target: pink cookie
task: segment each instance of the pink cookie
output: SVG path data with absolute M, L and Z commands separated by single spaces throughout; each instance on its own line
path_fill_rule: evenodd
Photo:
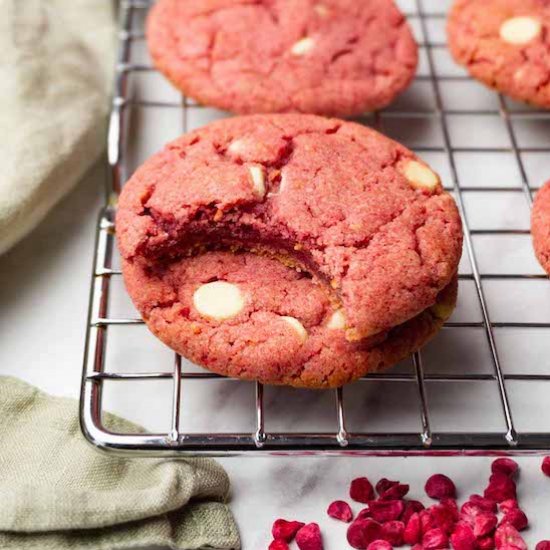
M 343 308 L 346 319 L 346 337 L 352 341 L 385 331 L 414 317 L 435 303 L 438 293 L 450 283 L 457 270 L 462 247 L 462 229 L 456 205 L 442 187 L 437 175 L 408 149 L 359 124 L 307 115 L 261 115 L 221 120 L 175 140 L 141 166 L 125 186 L 120 197 L 117 218 L 117 235 L 122 256 L 130 262 L 143 257 L 152 265 L 192 253 L 193 249 L 213 244 L 267 253 L 313 274 L 323 283 L 332 300 Z
M 473 76 L 487 85 L 515 99 L 550 109 L 550 44 L 548 37 L 550 30 L 550 3 L 546 0 L 456 0 L 448 19 L 448 35 L 451 52 L 457 61 L 466 67 Z
M 385 107 L 411 82 L 417 65 L 417 47 L 407 22 L 392 0 L 160 0 L 153 7 L 147 21 L 147 40 L 155 65 L 184 93 L 204 104 L 239 113 L 300 112 L 340 116 L 348 116 Z
M 537 193 L 533 206 L 531 224 L 531 229 L 534 247 L 538 260 L 546 272 L 550 274 L 550 180 Z
M 434 335 L 452 312 L 456 299 L 456 279 L 438 295 L 436 304 L 402 325 L 360 342 L 348 342 L 345 337 L 345 317 L 326 293 L 326 289 L 306 274 L 285 266 L 275 259 L 251 254 L 214 251 L 152 267 L 141 259 L 123 262 L 125 283 L 131 296 L 151 331 L 160 339 L 183 356 L 219 374 L 271 384 L 284 384 L 298 387 L 319 388 L 337 387 L 371 372 L 377 372 L 398 362 L 420 347 Z

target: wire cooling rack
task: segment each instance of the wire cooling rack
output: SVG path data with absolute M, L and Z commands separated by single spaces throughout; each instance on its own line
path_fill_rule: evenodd
M 409 91 L 387 110 L 360 119 L 408 145 L 438 169 L 457 201 L 465 227 L 465 249 L 460 271 L 460 293 L 458 310 L 432 344 L 389 372 L 369 376 L 343 389 L 321 392 L 269 387 L 220 377 L 175 356 L 147 334 L 142 321 L 126 298 L 118 268 L 113 224 L 118 192 L 131 171 L 164 142 L 212 119 L 229 115 L 198 105 L 173 91 L 152 67 L 144 45 L 143 21 L 151 2 L 143 0 L 121 1 L 118 61 L 108 140 L 108 159 L 110 167 L 106 205 L 100 213 L 91 289 L 81 400 L 81 425 L 89 441 L 106 450 L 157 455 L 214 455 L 251 453 L 304 454 L 477 454 L 535 452 L 550 449 L 550 414 L 546 412 L 550 387 L 550 284 L 533 257 L 529 233 L 529 210 L 535 188 L 550 174 L 550 114 L 515 104 L 475 83 L 451 61 L 445 45 L 444 26 L 449 2 L 442 0 L 404 0 L 400 2 L 418 38 L 421 60 L 418 75 Z M 146 425 L 146 433 L 114 433 L 103 412 L 105 406 Z

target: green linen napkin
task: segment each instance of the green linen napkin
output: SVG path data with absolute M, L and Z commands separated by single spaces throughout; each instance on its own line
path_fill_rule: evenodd
M 23 550 L 101 549 L 107 550 L 130 549 L 154 545 L 180 549 L 214 548 L 225 549 L 240 548 L 239 535 L 231 513 L 225 501 L 230 487 L 226 472 L 211 459 L 146 459 L 119 457 L 100 453 L 85 441 L 80 430 L 78 416 L 78 403 L 70 399 L 50 396 L 16 378 L 0 377 L 0 548 Z M 113 430 L 134 431 L 142 429 L 114 415 L 106 415 L 105 424 Z
M 2 166 L 0 173 L 0 254 L 7 250 L 36 226 L 48 212 L 81 178 L 94 163 L 105 147 L 106 121 L 114 72 L 116 19 L 112 0 L 0 0 L 0 128 L 2 136 L 0 143 Z

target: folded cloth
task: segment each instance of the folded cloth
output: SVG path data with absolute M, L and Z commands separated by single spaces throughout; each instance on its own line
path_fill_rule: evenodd
M 116 26 L 112 1 L 105 0 L 0 0 L 0 128 L 2 132 L 0 151 L 2 166 L 0 173 L 0 253 L 4 252 L 35 227 L 51 209 L 89 169 L 104 149 L 107 110 L 114 71 L 115 35 Z
M 120 457 L 100 453 L 85 441 L 80 431 L 77 402 L 66 398 L 52 397 L 23 382 L 11 377 L 0 377 L 0 548 L 23 550 L 102 549 L 107 550 L 130 549 L 153 545 L 179 549 L 215 548 L 224 549 L 240 548 L 239 535 L 231 513 L 225 501 L 230 487 L 226 472 L 211 459 L 144 459 Z M 115 416 L 107 414 L 104 419 L 106 427 L 123 432 L 140 432 L 141 428 Z

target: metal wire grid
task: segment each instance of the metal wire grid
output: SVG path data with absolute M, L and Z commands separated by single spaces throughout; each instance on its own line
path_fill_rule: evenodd
M 455 111 L 444 107 L 441 89 L 442 82 L 468 80 L 468 76 L 437 76 L 434 52 L 446 44 L 429 40 L 428 20 L 445 18 L 445 13 L 427 13 L 424 5 L 427 0 L 414 0 L 414 12 L 407 15 L 418 20 L 423 38 L 419 45 L 426 51 L 429 74 L 416 79 L 430 84 L 435 97 L 435 111 L 388 111 L 373 114 L 374 125 L 381 128 L 383 120 L 398 116 L 415 118 L 436 117 L 442 132 L 441 147 L 414 147 L 418 152 L 444 152 L 450 167 L 454 194 L 464 222 L 466 251 L 471 265 L 471 273 L 459 277 L 473 282 L 482 314 L 482 322 L 449 322 L 445 328 L 479 328 L 483 330 L 490 350 L 493 373 L 425 375 L 421 353 L 413 355 L 414 374 L 384 373 L 366 376 L 365 380 L 382 380 L 390 382 L 414 381 L 416 385 L 422 430 L 409 433 L 392 432 L 384 433 L 350 432 L 346 427 L 343 389 L 334 390 L 335 410 L 337 430 L 327 433 L 266 432 L 265 424 L 264 387 L 257 382 L 255 389 L 255 431 L 251 433 L 188 433 L 180 426 L 180 402 L 187 379 L 213 380 L 220 376 L 206 372 L 183 372 L 181 356 L 175 355 L 171 372 L 117 373 L 104 370 L 109 326 L 143 324 L 141 319 L 108 317 L 110 281 L 122 273 L 112 268 L 114 240 L 114 215 L 117 196 L 125 177 L 122 155 L 125 136 L 125 111 L 131 105 L 181 108 L 186 130 L 188 106 L 200 107 L 185 98 L 179 103 L 136 101 L 128 97 L 128 76 L 134 72 L 155 70 L 151 66 L 129 62 L 132 41 L 143 39 L 143 31 L 133 27 L 133 16 L 151 5 L 148 0 L 127 0 L 121 3 L 120 14 L 119 53 L 116 69 L 115 96 L 112 104 L 108 140 L 108 158 L 111 176 L 107 185 L 107 204 L 100 214 L 92 280 L 81 398 L 81 425 L 86 436 L 95 445 L 106 450 L 154 455 L 180 454 L 213 455 L 269 452 L 281 454 L 308 453 L 340 454 L 344 453 L 367 454 L 509 453 L 532 452 L 550 449 L 550 431 L 521 433 L 516 429 L 506 383 L 509 379 L 536 382 L 550 381 L 550 374 L 503 374 L 494 328 L 527 328 L 550 329 L 550 323 L 520 322 L 492 322 L 483 287 L 483 280 L 500 279 L 518 280 L 545 279 L 543 274 L 517 273 L 480 273 L 472 240 L 473 235 L 525 235 L 530 231 L 511 229 L 469 229 L 463 190 L 458 175 L 455 157 L 457 153 L 512 152 L 521 176 L 521 187 L 517 189 L 499 186 L 467 187 L 467 191 L 520 191 L 531 206 L 532 194 L 522 156 L 526 152 L 550 152 L 550 147 L 519 147 L 512 119 L 519 118 L 540 120 L 550 118 L 550 113 L 531 110 L 511 110 L 501 95 L 498 110 Z M 150 380 L 171 379 L 173 384 L 171 426 L 169 433 L 121 434 L 109 432 L 102 424 L 102 394 L 104 381 Z M 425 380 L 441 382 L 474 381 L 492 381 L 497 385 L 505 426 L 502 431 L 482 432 L 444 432 L 432 430 Z M 512 147 L 452 147 L 447 118 L 455 114 L 476 116 L 499 115 L 504 123 Z

